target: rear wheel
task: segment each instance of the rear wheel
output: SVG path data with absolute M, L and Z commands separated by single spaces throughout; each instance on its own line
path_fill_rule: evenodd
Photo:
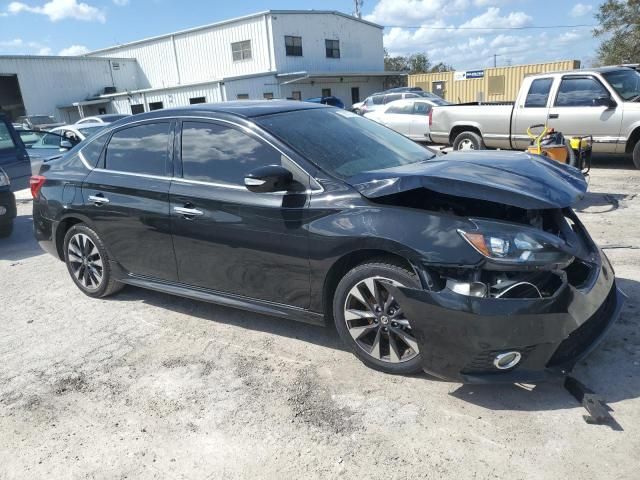
M 333 304 L 333 315 L 337 330 L 342 339 L 362 362 L 374 369 L 388 373 L 399 374 L 411 374 L 421 371 L 422 358 L 410 325 L 401 308 L 387 287 L 390 285 L 403 287 L 420 288 L 420 283 L 415 273 L 402 266 L 384 261 L 373 261 L 359 265 L 345 275 L 336 288 Z
M 632 157 L 635 168 L 640 169 L 640 141 L 637 141 L 633 150 Z
M 83 224 L 76 224 L 67 231 L 64 240 L 64 250 L 65 262 L 72 279 L 81 291 L 87 295 L 96 298 L 106 297 L 122 289 L 123 285 L 113 279 L 108 254 L 98 235 L 89 227 Z
M 477 133 L 472 131 L 464 131 L 457 135 L 453 143 L 453 150 L 482 150 L 486 149 L 486 147 L 481 136 Z

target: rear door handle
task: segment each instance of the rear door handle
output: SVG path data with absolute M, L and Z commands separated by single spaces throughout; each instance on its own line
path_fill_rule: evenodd
M 89 196 L 89 201 L 93 202 L 96 205 L 100 205 L 109 203 L 109 199 L 105 197 L 101 194 L 96 194 L 98 195 L 93 195 Z
M 559 114 L 550 114 L 549 117 L 549 119 L 555 119 L 559 118 Z
M 186 218 L 192 218 L 196 216 L 201 216 L 205 213 L 199 210 L 194 208 L 178 207 L 174 207 L 174 212 L 178 213 Z

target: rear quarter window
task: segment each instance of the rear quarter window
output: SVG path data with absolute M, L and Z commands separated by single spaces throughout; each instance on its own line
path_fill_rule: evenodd
M 105 169 L 145 175 L 166 176 L 169 154 L 169 140 L 170 122 L 160 122 L 133 126 L 116 131 L 112 136 L 106 148 L 105 161 Z

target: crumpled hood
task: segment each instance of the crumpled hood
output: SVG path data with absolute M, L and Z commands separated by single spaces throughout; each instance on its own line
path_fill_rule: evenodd
M 455 152 L 421 163 L 388 169 L 365 172 L 349 178 L 346 181 L 367 198 L 376 198 L 421 188 L 444 194 L 505 204 L 526 209 L 538 209 L 565 208 L 577 202 L 585 193 L 588 186 L 581 172 L 577 169 L 537 155 L 532 155 L 522 152 L 494 151 L 472 151 L 468 152 Z

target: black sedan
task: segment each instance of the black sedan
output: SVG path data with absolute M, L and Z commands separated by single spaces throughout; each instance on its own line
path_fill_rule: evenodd
M 609 261 L 592 240 L 570 207 L 587 189 L 579 170 L 540 157 L 511 152 L 462 152 L 441 156 L 380 125 L 342 110 L 309 103 L 279 101 L 253 102 L 243 101 L 153 112 L 121 120 L 59 159 L 46 163 L 32 182 L 35 235 L 45 249 L 65 261 L 71 277 L 81 291 L 92 297 L 108 297 L 126 284 L 316 324 L 334 323 L 345 344 L 366 364 L 383 372 L 408 374 L 423 370 L 444 378 L 468 382 L 534 382 L 565 373 L 595 346 L 618 316 L 623 299 Z

